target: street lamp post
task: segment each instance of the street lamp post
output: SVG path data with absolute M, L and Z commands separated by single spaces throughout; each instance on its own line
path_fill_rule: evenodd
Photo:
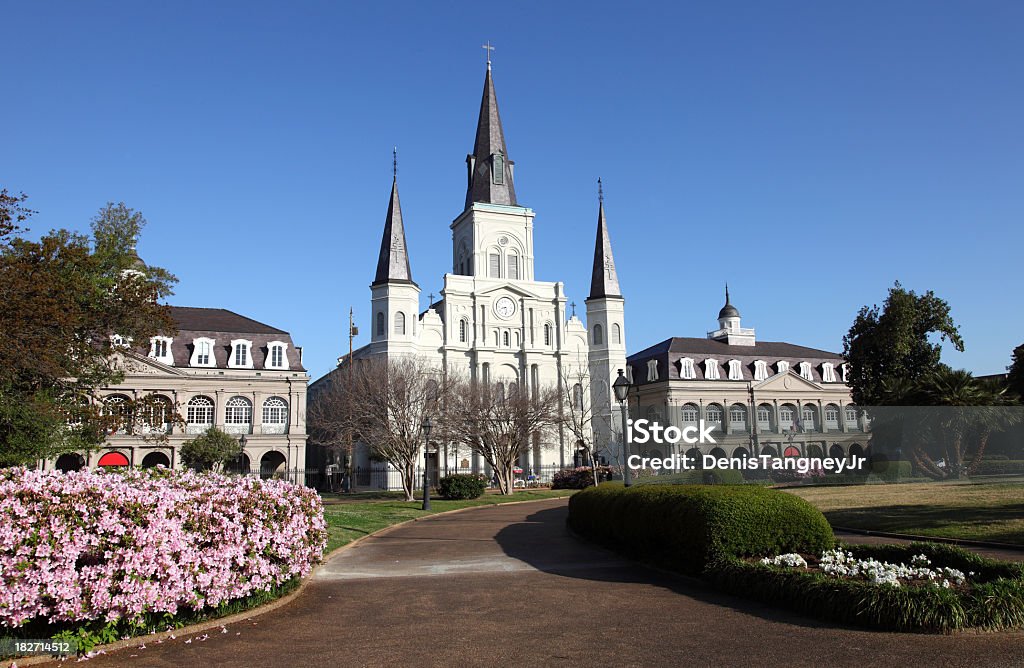
M 425 437 L 424 451 L 423 493 L 422 510 L 431 510 L 429 488 L 428 474 L 429 440 L 429 436 L 433 426 L 431 419 L 428 417 L 423 423 L 421 428 Z
M 613 384 L 613 389 L 615 397 L 620 404 L 621 419 L 622 425 L 622 440 L 624 469 L 623 470 L 624 486 L 628 487 L 632 485 L 630 468 L 628 463 L 629 453 L 629 444 L 627 420 L 627 406 L 626 402 L 630 385 L 628 381 L 625 377 L 622 369 L 618 369 L 618 376 Z

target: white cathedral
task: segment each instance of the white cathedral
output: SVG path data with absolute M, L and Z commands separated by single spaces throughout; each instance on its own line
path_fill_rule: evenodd
M 445 274 L 440 298 L 420 313 L 420 290 L 411 273 L 396 176 L 392 188 L 375 277 L 371 285 L 371 341 L 355 357 L 417 355 L 436 362 L 438 367 L 490 383 L 514 384 L 529 392 L 580 377 L 581 370 L 585 372 L 593 416 L 594 443 L 600 448 L 616 449 L 611 386 L 617 371 L 626 367 L 624 308 L 601 199 L 599 206 L 591 288 L 586 302 L 586 324 L 566 310 L 568 299 L 562 282 L 536 280 L 534 267 L 533 210 L 519 203 L 514 186 L 514 164 L 507 152 L 491 71 L 488 62 L 473 151 L 467 158 L 468 183 L 464 207 L 451 224 L 453 258 L 451 271 Z M 571 465 L 579 460 L 574 437 L 564 429 L 535 444 L 519 464 L 525 469 Z M 441 450 L 439 470 L 484 472 L 483 461 L 464 452 Z M 357 453 L 357 465 L 367 466 L 367 452 Z

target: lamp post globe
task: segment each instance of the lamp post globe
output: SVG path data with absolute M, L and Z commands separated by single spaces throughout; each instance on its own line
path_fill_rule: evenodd
M 424 446 L 424 460 L 423 483 L 423 497 L 421 510 L 431 510 L 429 490 L 428 470 L 429 456 L 429 437 L 433 427 L 432 420 L 428 416 L 421 426 L 424 436 L 425 441 Z
M 612 386 L 615 397 L 620 405 L 621 420 L 622 424 L 623 472 L 624 487 L 628 487 L 632 485 L 631 473 L 628 463 L 629 453 L 629 444 L 627 419 L 627 401 L 630 384 L 624 374 L 623 370 L 619 368 L 617 377 Z

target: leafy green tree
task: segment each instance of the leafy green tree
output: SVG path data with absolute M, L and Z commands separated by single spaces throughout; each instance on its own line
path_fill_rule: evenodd
M 897 280 L 881 309 L 876 305 L 862 307 L 844 340 L 844 357 L 850 365 L 849 381 L 854 401 L 861 406 L 879 405 L 883 400 L 885 384 L 900 380 L 913 382 L 935 372 L 940 367 L 941 345 L 929 338 L 937 335 L 941 341 L 949 341 L 959 352 L 965 349 L 958 328 L 950 315 L 950 306 L 930 290 L 922 295 L 904 289 Z
M 1008 373 L 1007 384 L 1010 392 L 1014 393 L 1019 401 L 1024 403 L 1024 343 L 1015 348 L 1012 354 L 1012 362 L 1008 369 Z
M 15 195 L 9 193 L 7 189 L 3 187 L 0 191 L 0 243 L 4 243 L 9 235 L 22 229 L 19 224 L 25 221 L 35 212 L 23 206 L 28 197 L 23 193 Z
M 184 442 L 178 451 L 182 462 L 191 467 L 201 470 L 211 470 L 219 472 L 229 463 L 239 458 L 242 452 L 242 447 L 239 439 L 212 426 L 206 433 Z
M 66 452 L 88 449 L 101 444 L 107 433 L 129 426 L 121 423 L 145 411 L 126 410 L 114 415 L 104 414 L 95 401 L 95 389 L 122 381 L 123 375 L 113 361 L 118 350 L 112 338 L 115 334 L 129 341 L 147 342 L 152 335 L 176 331 L 169 308 L 160 301 L 168 295 L 175 278 L 161 268 L 144 266 L 134 251 L 135 242 L 146 220 L 123 204 L 107 204 L 92 221 L 92 237 L 65 230 L 53 230 L 36 241 L 16 236 L 0 246 L 0 367 L 0 465 L 28 464 Z M 12 229 L 25 213 L 23 196 L 5 209 Z

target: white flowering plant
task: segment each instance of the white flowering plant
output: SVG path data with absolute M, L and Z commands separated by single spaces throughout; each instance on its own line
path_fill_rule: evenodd
M 816 566 L 823 573 L 830 576 L 855 580 L 864 580 L 874 584 L 898 587 L 906 585 L 931 585 L 946 588 L 966 585 L 969 578 L 975 576 L 973 572 L 965 573 L 957 569 L 948 567 L 932 567 L 931 560 L 924 554 L 914 555 L 908 564 L 895 564 L 871 558 L 859 559 L 851 552 L 838 548 L 823 552 Z M 808 563 L 800 554 L 789 553 L 761 559 L 759 563 L 769 566 L 793 568 L 808 568 Z

